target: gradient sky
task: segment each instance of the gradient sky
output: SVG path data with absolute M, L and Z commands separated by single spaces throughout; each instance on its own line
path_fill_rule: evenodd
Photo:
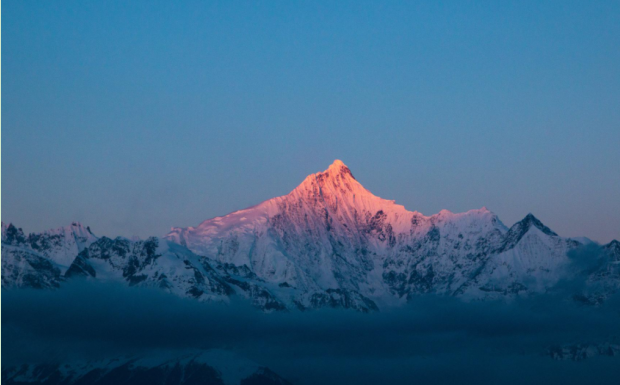
M 168 2 L 2 1 L 2 218 L 33 232 L 81 221 L 100 236 L 164 235 L 171 226 L 187 226 L 288 193 L 310 173 L 322 171 L 336 158 L 344 160 L 358 180 L 372 192 L 430 216 L 444 208 L 456 212 L 487 206 L 509 226 L 531 212 L 562 236 L 586 236 L 603 243 L 620 235 L 620 1 L 365 2 Z

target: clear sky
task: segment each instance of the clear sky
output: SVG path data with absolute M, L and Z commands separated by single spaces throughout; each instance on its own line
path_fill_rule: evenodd
M 586 236 L 603 243 L 620 236 L 620 1 L 482 1 L 426 2 L 330 1 L 323 2 L 143 1 L 2 1 L 2 219 L 35 232 L 79 220 L 101 236 L 164 235 L 171 226 L 187 226 L 288 193 L 308 174 L 324 170 L 335 158 L 342 159 L 361 183 L 373 193 L 429 215 L 445 208 L 455 212 L 487 206 L 509 226 L 531 212 L 562 236 Z

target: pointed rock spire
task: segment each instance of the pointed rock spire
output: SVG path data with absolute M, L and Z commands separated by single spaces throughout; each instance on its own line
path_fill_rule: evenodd
M 536 227 L 544 233 L 551 236 L 559 236 L 546 226 L 537 218 L 531 213 L 527 213 L 529 214 L 521 221 L 517 224 L 521 224 L 520 228 L 521 227 L 527 231 L 531 226 Z
M 546 226 L 537 218 L 532 213 L 528 213 L 522 220 L 514 224 L 509 230 L 506 235 L 504 243 L 498 251 L 501 252 L 508 250 L 514 247 L 533 226 L 545 234 L 549 236 L 557 237 L 558 235 Z

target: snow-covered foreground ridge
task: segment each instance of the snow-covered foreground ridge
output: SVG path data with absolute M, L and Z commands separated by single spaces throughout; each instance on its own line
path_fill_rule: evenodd
M 161 352 L 147 356 L 138 356 L 118 357 L 98 361 L 68 362 L 57 364 L 43 364 L 37 365 L 27 364 L 2 368 L 2 383 L 8 385 L 26 384 L 65 385 L 82 384 L 115 385 L 120 383 L 131 384 L 167 384 L 182 385 L 186 384 L 229 385 L 263 384 L 268 385 L 290 385 L 290 383 L 269 369 L 224 350 L 206 350 L 204 351 L 170 352 Z
M 235 295 L 247 298 L 262 309 L 273 310 L 339 307 L 368 311 L 403 303 L 414 296 L 429 293 L 459 296 L 469 299 L 527 296 L 545 292 L 572 273 L 570 253 L 585 247 L 581 241 L 560 237 L 530 214 L 508 229 L 495 214 L 484 208 L 457 214 L 444 210 L 432 216 L 410 211 L 392 201 L 377 197 L 363 187 L 341 161 L 337 160 L 327 170 L 309 176 L 289 194 L 271 199 L 252 207 L 208 220 L 195 227 L 175 228 L 164 237 L 138 241 L 97 237 L 87 228 L 75 223 L 65 228 L 27 236 L 13 225 L 2 225 L 2 286 L 53 288 L 78 275 L 101 280 L 120 280 L 130 285 L 157 286 L 176 294 L 203 300 L 226 300 Z M 575 293 L 575 298 L 591 303 L 599 303 L 620 287 L 620 242 L 614 241 L 604 246 L 593 246 L 606 260 L 598 269 L 587 272 L 588 292 Z

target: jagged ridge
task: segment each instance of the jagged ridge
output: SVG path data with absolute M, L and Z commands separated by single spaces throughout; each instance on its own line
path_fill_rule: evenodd
M 528 295 L 543 292 L 560 279 L 568 262 L 567 252 L 581 246 L 579 242 L 559 236 L 531 214 L 508 229 L 497 216 L 485 208 L 457 214 L 444 210 L 434 216 L 426 216 L 372 194 L 355 179 L 349 168 L 340 161 L 335 161 L 327 170 L 309 176 L 291 193 L 227 215 L 207 220 L 195 227 L 175 228 L 163 239 L 151 238 L 145 241 L 99 238 L 78 224 L 50 232 L 26 236 L 12 225 L 2 227 L 3 286 L 58 287 L 64 279 L 79 276 L 126 281 L 128 285 L 147 285 L 160 287 L 176 294 L 204 300 L 225 300 L 236 294 L 246 297 L 265 310 L 302 309 L 330 306 L 369 311 L 404 302 L 415 296 L 430 292 L 472 298 L 494 298 L 509 295 Z M 618 242 L 614 241 L 604 247 L 605 252 L 620 260 Z M 43 261 L 52 264 L 41 268 Z M 609 279 L 618 280 L 612 273 Z
M 27 384 L 64 385 L 84 384 L 111 385 L 118 384 L 120 379 L 126 384 L 155 384 L 178 385 L 203 384 L 214 385 L 248 385 L 253 384 L 276 385 L 290 385 L 290 383 L 269 369 L 225 350 L 209 350 L 205 351 L 177 352 L 160 352 L 159 355 L 122 357 L 98 361 L 78 362 L 67 362 L 60 364 L 27 364 L 14 367 L 2 367 L 2 383 L 9 385 Z

